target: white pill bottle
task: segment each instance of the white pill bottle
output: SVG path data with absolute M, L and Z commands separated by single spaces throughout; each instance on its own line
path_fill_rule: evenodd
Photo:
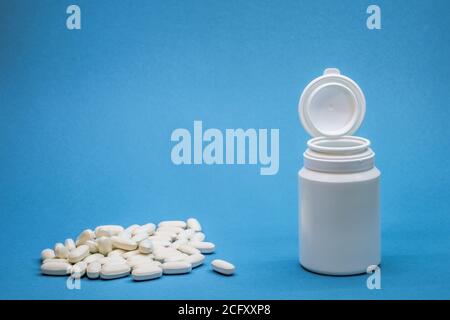
M 306 269 L 316 273 L 332 275 L 348 275 L 364 273 L 381 263 L 379 196 L 380 171 L 374 165 L 375 154 L 370 147 L 370 140 L 352 135 L 360 126 L 365 114 L 365 97 L 359 86 L 351 79 L 340 74 L 338 69 L 330 68 L 325 70 L 323 75 L 313 80 L 304 90 L 300 99 L 298 109 L 301 122 L 306 131 L 313 137 L 307 142 L 308 147 L 304 153 L 304 167 L 298 172 L 299 192 L 299 222 L 300 264 Z

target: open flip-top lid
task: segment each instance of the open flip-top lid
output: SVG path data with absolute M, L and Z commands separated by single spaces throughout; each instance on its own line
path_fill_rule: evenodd
M 312 136 L 338 137 L 353 134 L 360 126 L 365 114 L 365 98 L 363 93 L 359 86 L 351 79 L 345 76 L 341 75 L 339 70 L 334 68 L 330 68 L 325 70 L 323 75 L 310 82 L 303 92 L 300 99 L 298 107 L 299 116 L 302 124 L 306 131 Z

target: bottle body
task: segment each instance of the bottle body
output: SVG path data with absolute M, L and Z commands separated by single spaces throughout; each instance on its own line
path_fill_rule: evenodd
M 381 261 L 381 247 L 379 197 L 380 172 L 375 166 L 365 171 L 340 173 L 315 171 L 308 168 L 303 168 L 298 172 L 299 194 L 299 226 L 300 260 L 301 265 L 308 270 L 318 273 L 333 275 L 347 275 L 365 273 L 370 265 L 378 265 Z

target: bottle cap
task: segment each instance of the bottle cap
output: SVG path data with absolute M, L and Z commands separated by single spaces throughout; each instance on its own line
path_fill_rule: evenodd
M 298 109 L 300 120 L 304 128 L 311 136 L 316 137 L 322 136 L 331 138 L 344 136 L 353 134 L 360 126 L 363 120 L 365 113 L 365 98 L 363 93 L 359 86 L 351 79 L 345 76 L 341 75 L 339 70 L 335 68 L 329 68 L 325 70 L 323 75 L 315 79 L 307 85 L 300 98 Z

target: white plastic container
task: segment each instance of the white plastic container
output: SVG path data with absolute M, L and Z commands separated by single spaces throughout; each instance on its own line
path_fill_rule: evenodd
M 306 269 L 317 273 L 333 275 L 349 275 L 367 272 L 369 266 L 378 265 L 381 260 L 380 237 L 379 190 L 380 172 L 374 165 L 374 153 L 371 149 L 369 140 L 351 135 L 359 128 L 365 113 L 365 100 L 363 92 L 353 80 L 340 74 L 339 69 L 325 69 L 324 75 L 313 80 L 304 90 L 301 96 L 298 108 L 301 122 L 304 128 L 313 138 L 308 141 L 308 147 L 304 154 L 304 167 L 298 172 L 299 190 L 299 224 L 300 264 Z

